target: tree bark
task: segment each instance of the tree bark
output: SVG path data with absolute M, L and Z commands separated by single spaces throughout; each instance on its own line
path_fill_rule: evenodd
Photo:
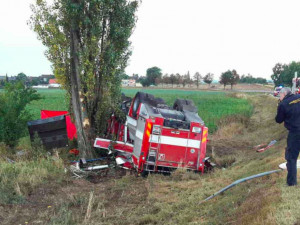
M 71 85 L 71 97 L 72 107 L 74 115 L 75 123 L 77 130 L 78 146 L 80 153 L 80 157 L 89 157 L 89 158 L 93 157 L 93 153 L 90 141 L 89 140 L 89 126 L 87 117 L 84 112 L 85 108 L 84 109 L 83 96 L 81 90 L 80 80 L 79 65 L 79 38 L 76 30 L 72 27 L 70 35 L 71 40 L 70 41 L 71 47 L 70 45 L 71 63 L 70 79 Z

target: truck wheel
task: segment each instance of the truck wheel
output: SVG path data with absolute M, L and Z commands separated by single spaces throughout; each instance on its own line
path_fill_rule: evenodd
M 178 111 L 186 111 L 197 112 L 197 108 L 195 106 L 193 101 L 191 100 L 180 99 L 176 99 L 175 104 L 174 102 L 173 109 L 174 109 Z

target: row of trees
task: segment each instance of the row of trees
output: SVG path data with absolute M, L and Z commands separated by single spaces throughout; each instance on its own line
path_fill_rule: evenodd
M 261 78 L 261 77 L 256 78 L 249 74 L 247 75 L 242 75 L 239 81 L 239 83 L 243 83 L 252 84 L 256 83 L 257 84 L 267 84 L 267 80 L 265 78 Z
M 300 74 L 300 62 L 296 62 L 294 61 L 289 64 L 285 64 L 277 63 L 273 68 L 273 73 L 271 76 L 272 79 L 275 85 L 276 86 L 283 85 L 288 86 L 292 86 L 292 79 L 294 78 L 295 74 L 295 72 L 298 72 L 298 77 Z
M 186 87 L 184 86 L 190 86 L 194 84 L 198 87 L 199 87 L 199 85 L 202 81 L 210 85 L 212 83 L 214 75 L 211 73 L 209 73 L 204 76 L 203 76 L 198 72 L 197 72 L 191 77 L 190 73 L 188 71 L 187 74 L 182 75 L 178 73 L 174 74 L 162 74 L 162 70 L 157 67 L 153 67 L 146 70 L 146 77 L 138 77 L 137 82 L 140 82 L 143 86 L 160 85 L 170 85 L 174 88 L 174 85 Z
M 209 85 L 213 82 L 214 78 L 214 74 L 209 73 L 203 76 L 197 71 L 192 77 L 189 72 L 182 75 L 178 73 L 174 74 L 162 74 L 162 70 L 158 67 L 152 67 L 146 70 L 146 77 L 142 77 L 137 74 L 134 74 L 131 76 L 124 74 L 121 75 L 121 79 L 133 79 L 141 83 L 145 87 L 153 85 L 171 85 L 172 87 L 177 86 L 177 87 L 181 86 L 183 87 L 195 85 L 198 87 L 203 82 Z M 263 84 L 267 84 L 267 80 L 264 78 L 259 78 L 261 77 L 256 78 L 249 74 L 240 76 L 236 70 L 229 70 L 222 73 L 220 77 L 219 83 L 224 85 L 224 89 L 228 85 L 230 85 L 232 90 L 234 84 L 235 85 L 238 83 L 246 83 L 251 84 L 256 83 Z
M 16 83 L 20 82 L 24 84 L 24 85 L 28 87 L 29 86 L 34 86 L 39 85 L 48 84 L 48 82 L 43 80 L 43 78 L 39 77 L 29 77 L 24 73 L 22 72 L 17 75 L 17 76 L 12 77 L 8 77 L 7 74 L 5 78 L 6 79 L 0 80 L 0 88 L 2 88 L 4 87 L 6 83 Z M 55 78 L 54 75 L 53 78 Z

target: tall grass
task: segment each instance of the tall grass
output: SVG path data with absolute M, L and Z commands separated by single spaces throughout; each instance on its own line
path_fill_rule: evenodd
M 6 160 L 0 159 L 0 204 L 11 204 L 23 202 L 26 197 L 33 189 L 42 184 L 52 181 L 59 182 L 63 180 L 65 174 L 64 171 L 64 167 L 62 161 L 59 159 L 55 160 L 55 161 L 49 158 L 41 158 L 37 160 L 17 160 L 13 163 L 7 162 Z

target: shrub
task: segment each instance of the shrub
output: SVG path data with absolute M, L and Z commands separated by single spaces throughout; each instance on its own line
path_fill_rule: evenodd
M 7 145 L 11 147 L 15 146 L 19 138 L 25 136 L 27 128 L 27 123 L 32 117 L 30 113 L 26 110 L 26 106 L 32 101 L 41 99 L 40 95 L 36 93 L 36 91 L 30 88 L 28 88 L 20 82 L 15 84 L 6 84 L 4 93 L 0 97 L 0 142 L 4 142 Z

